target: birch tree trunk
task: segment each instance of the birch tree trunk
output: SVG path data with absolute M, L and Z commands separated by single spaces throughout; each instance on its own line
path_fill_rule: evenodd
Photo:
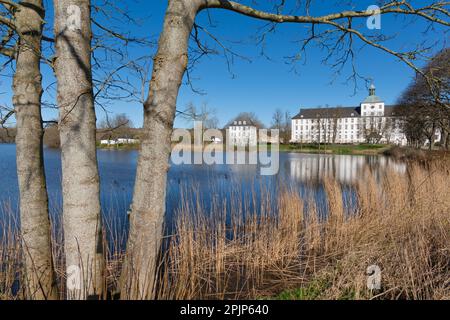
M 64 229 L 66 267 L 68 276 L 67 287 L 67 294 L 69 299 L 92 299 L 101 298 L 104 291 L 104 255 L 102 235 L 101 210 L 99 196 L 99 179 L 97 163 L 95 135 L 96 131 L 96 119 L 94 107 L 91 65 L 91 47 L 90 0 L 54 0 L 55 14 L 55 30 L 56 54 L 55 71 L 58 83 L 58 92 L 57 96 L 60 113 L 60 132 L 62 155 L 63 225 Z
M 15 109 L 17 125 L 16 146 L 17 168 L 20 198 L 20 209 L 22 244 L 25 269 L 26 295 L 28 299 L 58 299 L 53 264 L 51 242 L 51 229 L 48 211 L 48 198 L 46 186 L 43 157 L 43 133 L 41 113 L 42 77 L 40 70 L 41 44 L 45 11 L 41 0 L 24 0 L 15 15 L 16 28 L 20 36 L 18 44 L 16 59 L 16 69 L 13 82 L 13 102 Z
M 138 162 L 130 224 L 130 229 L 127 247 L 127 256 L 124 264 L 122 278 L 121 299 L 154 299 L 154 292 L 156 265 L 161 243 L 165 210 L 166 188 L 166 178 L 169 167 L 168 163 L 171 150 L 171 137 L 176 109 L 177 96 L 188 61 L 188 41 L 199 6 L 197 1 L 185 0 L 170 0 L 167 8 L 162 32 L 159 40 L 158 51 L 154 59 L 149 95 L 144 105 L 144 134 Z

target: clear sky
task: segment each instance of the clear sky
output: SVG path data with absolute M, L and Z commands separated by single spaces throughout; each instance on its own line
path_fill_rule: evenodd
M 196 66 L 191 75 L 194 87 L 202 91 L 203 95 L 193 92 L 188 85 L 182 85 L 178 100 L 178 109 L 182 110 L 190 101 L 198 105 L 205 103 L 216 109 L 221 127 L 240 112 L 246 111 L 255 113 L 266 125 L 270 124 L 272 115 L 276 107 L 295 115 L 301 107 L 334 106 L 338 105 L 356 106 L 368 95 L 364 81 L 358 82 L 358 88 L 355 95 L 353 83 L 345 81 L 350 74 L 349 65 L 336 79 L 330 65 L 326 65 L 322 62 L 327 53 L 314 44 L 308 49 L 306 61 L 293 65 L 286 58 L 299 52 L 299 45 L 296 41 L 306 36 L 305 26 L 295 24 L 278 26 L 275 32 L 268 35 L 265 45 L 266 58 L 261 55 L 261 46 L 256 46 L 255 35 L 265 23 L 236 13 L 214 9 L 200 14 L 197 22 L 234 51 L 250 60 L 235 58 L 230 73 L 223 55 L 211 55 L 202 58 Z M 374 79 L 378 95 L 384 99 L 387 104 L 394 104 L 399 95 L 408 85 L 414 74 L 412 70 L 397 59 L 385 53 L 357 42 L 356 68 L 361 75 Z M 367 34 L 398 35 L 395 39 L 386 43 L 394 49 L 409 48 L 425 39 L 429 44 L 438 41 L 431 49 L 435 51 L 443 48 L 448 37 L 438 29 L 422 33 L 426 26 L 419 20 L 406 20 L 384 15 L 381 30 L 363 31 Z M 126 2 L 132 16 L 143 20 L 141 25 L 110 23 L 133 35 L 145 36 L 156 42 L 162 27 L 165 9 L 168 3 L 164 0 L 131 0 Z M 353 1 L 358 4 L 353 8 L 347 4 L 332 4 L 340 1 L 316 0 L 310 15 L 320 15 L 331 12 L 354 9 L 363 10 L 378 1 Z M 107 107 L 112 113 L 127 113 L 137 127 L 142 124 L 142 107 L 138 102 L 122 101 L 115 101 Z M 0 77 L 0 103 L 10 105 L 10 80 L 5 77 Z M 130 48 L 130 55 L 135 56 L 154 54 L 157 49 L 153 47 Z M 55 81 L 50 69 L 44 65 L 43 70 L 46 87 Z M 54 109 L 44 109 L 44 117 L 48 119 L 57 117 Z M 202 38 L 220 51 L 220 47 L 203 34 Z M 49 91 L 44 98 L 48 101 L 54 101 L 54 92 Z M 260 9 L 269 9 L 265 1 L 258 1 Z M 190 125 L 178 118 L 175 126 L 185 126 Z M 98 109 L 98 119 L 104 118 L 103 112 Z M 52 24 L 51 9 L 46 20 Z M 239 1 L 250 5 L 255 1 Z M 415 3 L 422 4 L 427 1 L 417 1 Z M 136 88 L 141 85 L 136 81 Z M 364 29 L 364 19 L 361 23 Z M 52 1 L 46 0 L 48 5 Z

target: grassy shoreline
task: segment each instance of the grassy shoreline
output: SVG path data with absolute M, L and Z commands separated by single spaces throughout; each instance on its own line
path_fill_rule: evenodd
M 340 144 L 319 145 L 315 144 L 306 144 L 302 145 L 298 144 L 279 144 L 279 152 L 307 153 L 320 154 L 326 154 L 371 155 L 381 154 L 392 147 L 391 145 L 369 144 L 346 145 Z M 97 144 L 97 149 L 110 150 L 140 150 L 140 144 L 131 144 L 129 145 L 125 144 L 110 146 Z M 213 146 L 217 150 L 226 150 L 226 146 L 221 144 L 216 145 L 209 145 L 212 149 Z M 201 151 L 202 147 L 193 145 L 191 146 L 194 151 Z M 173 144 L 172 147 L 176 146 L 178 144 Z M 206 143 L 203 147 L 209 146 Z
M 328 154 L 351 155 L 376 155 L 383 154 L 387 150 L 389 150 L 393 146 L 382 144 L 326 144 L 322 145 L 314 144 L 291 144 L 289 145 L 280 145 L 280 151 L 283 152 L 306 153 L 319 154 Z

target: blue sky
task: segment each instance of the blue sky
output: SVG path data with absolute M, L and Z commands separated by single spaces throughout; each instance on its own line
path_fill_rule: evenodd
M 335 74 L 329 65 L 325 65 L 322 61 L 327 54 L 317 46 L 312 45 L 307 52 L 307 63 L 289 64 L 285 57 L 297 54 L 299 45 L 294 41 L 306 36 L 305 26 L 295 25 L 278 26 L 275 33 L 269 35 L 266 41 L 265 52 L 269 59 L 261 55 L 261 46 L 256 46 L 254 37 L 258 29 L 266 23 L 231 12 L 216 9 L 201 13 L 196 21 L 239 54 L 252 60 L 234 59 L 229 73 L 224 56 L 213 55 L 202 58 L 191 75 L 195 87 L 206 94 L 200 95 L 192 91 L 188 85 L 182 85 L 178 100 L 178 109 L 182 110 L 190 101 L 198 105 L 205 103 L 216 110 L 221 126 L 242 111 L 254 112 L 268 126 L 275 108 L 279 108 L 295 115 L 301 107 L 334 106 L 338 105 L 356 106 L 366 97 L 367 90 L 363 81 L 358 82 L 358 89 L 354 95 L 353 83 L 345 80 L 351 74 L 348 67 L 332 83 Z M 370 47 L 363 47 L 357 42 L 356 68 L 360 74 L 374 79 L 377 89 L 377 94 L 383 98 L 387 104 L 394 104 L 399 95 L 409 84 L 414 74 L 412 70 L 401 62 L 385 53 Z M 396 39 L 386 42 L 394 49 L 409 48 L 423 40 L 441 42 L 433 50 L 442 49 L 447 36 L 438 30 L 421 33 L 426 26 L 418 20 L 414 21 L 385 16 L 382 19 L 382 29 L 371 31 L 365 30 L 366 34 L 397 35 Z M 126 2 L 132 16 L 143 21 L 140 26 L 110 23 L 133 35 L 145 36 L 156 42 L 162 27 L 165 9 L 167 4 L 165 0 L 131 0 Z M 116 101 L 107 107 L 111 113 L 127 113 L 137 127 L 142 124 L 142 106 L 136 102 Z M 339 4 L 333 5 L 334 1 L 316 0 L 311 12 L 312 16 L 333 12 L 354 9 L 347 5 Z M 10 106 L 10 80 L 2 76 L 0 102 Z M 129 48 L 132 56 L 150 55 L 155 53 L 156 46 L 145 48 Z M 55 81 L 50 69 L 44 65 L 43 70 L 46 87 Z M 357 1 L 356 9 L 363 10 L 377 1 L 364 1 Z M 46 108 L 43 112 L 45 119 L 56 118 L 56 111 Z M 177 118 L 176 126 L 190 126 L 184 121 Z M 50 101 L 55 99 L 53 93 L 47 93 L 44 98 Z M 202 39 L 214 46 L 213 42 L 203 35 Z M 98 109 L 98 118 L 103 119 L 104 113 Z M 52 20 L 50 11 L 46 20 L 51 24 Z M 259 5 L 258 8 L 268 9 L 267 5 Z M 253 1 L 240 1 L 247 4 Z

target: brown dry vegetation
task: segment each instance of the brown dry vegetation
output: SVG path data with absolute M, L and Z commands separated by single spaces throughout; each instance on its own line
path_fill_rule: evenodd
M 312 199 L 302 199 L 296 191 L 287 189 L 281 192 L 274 210 L 269 196 L 259 204 L 262 214 L 250 213 L 244 219 L 241 210 L 233 210 L 231 223 L 226 223 L 224 206 L 218 201 L 213 206 L 212 213 L 206 217 L 201 207 L 186 205 L 182 211 L 177 226 L 176 235 L 170 239 L 170 245 L 161 274 L 159 299 L 214 299 L 233 298 L 250 299 L 276 296 L 287 289 L 304 288 L 304 298 L 325 299 L 450 299 L 450 293 L 450 172 L 448 166 L 433 164 L 426 171 L 423 167 L 411 166 L 407 175 L 399 175 L 391 171 L 377 180 L 369 171 L 356 187 L 357 193 L 355 209 L 350 212 L 345 211 L 341 187 L 336 181 L 329 179 L 325 181 L 329 213 L 328 220 L 318 219 L 318 209 Z M 380 266 L 382 273 L 382 290 L 371 293 L 367 288 L 366 268 L 374 264 Z M 237 208 L 247 207 L 236 198 L 231 205 Z
M 447 163 L 439 162 L 426 166 L 410 165 L 407 174 L 402 175 L 392 172 L 377 176 L 368 171 L 355 187 L 354 196 L 343 192 L 341 185 L 331 178 L 325 179 L 326 204 L 323 209 L 309 196 L 301 197 L 297 190 L 284 186 L 276 198 L 263 188 L 259 200 L 250 191 L 244 198 L 238 189 L 228 200 L 214 196 L 208 211 L 199 202 L 191 202 L 184 198 L 173 235 L 166 238 L 166 249 L 161 258 L 157 291 L 157 299 L 249 299 L 262 298 L 347 299 L 450 299 L 450 168 Z M 21 277 L 21 261 L 16 221 L 3 218 L 1 228 L 4 232 L 0 246 L 0 299 L 21 299 L 20 288 L 15 296 L 10 288 L 18 287 L 17 279 Z M 121 258 L 119 251 L 109 253 L 107 273 L 110 291 L 117 287 Z M 382 290 L 372 292 L 367 289 L 366 267 L 376 264 L 382 269 Z M 113 242 L 121 243 L 124 234 L 116 230 L 113 222 L 106 222 L 106 228 Z M 54 249 L 58 270 L 61 270 L 61 246 L 57 244 Z M 61 243 L 62 237 L 55 234 L 54 243 Z M 349 209 L 343 201 L 353 202 L 353 209 Z M 324 209 L 329 212 L 327 219 L 322 219 Z

